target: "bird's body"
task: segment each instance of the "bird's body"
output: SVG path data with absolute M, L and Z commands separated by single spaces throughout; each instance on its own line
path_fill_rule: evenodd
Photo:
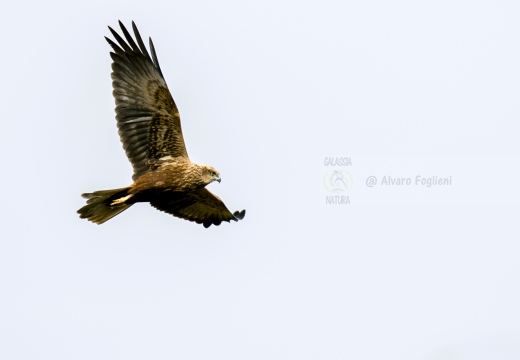
M 119 133 L 124 149 L 134 169 L 134 183 L 128 187 L 83 194 L 88 204 L 78 210 L 80 217 L 101 224 L 125 210 L 136 202 L 148 202 L 153 206 L 160 210 L 181 218 L 200 223 L 207 227 L 213 224 L 218 226 L 222 221 L 239 220 L 244 217 L 246 211 L 231 213 L 220 199 L 204 187 L 214 181 L 220 182 L 220 174 L 211 166 L 192 163 L 188 156 L 181 131 L 179 112 L 164 80 L 151 39 L 150 46 L 152 58 L 148 53 L 134 23 L 132 23 L 137 44 L 120 21 L 120 25 L 127 42 L 122 39 L 114 30 L 110 29 L 118 44 L 106 38 L 114 50 L 111 54 L 113 61 L 112 67 L 113 93 L 116 100 L 116 116 Z
M 213 181 L 220 181 L 218 174 L 215 170 L 210 170 L 205 166 L 192 163 L 183 158 L 171 159 L 164 162 L 154 170 L 144 174 L 137 179 L 131 187 L 131 193 L 136 194 L 143 192 L 147 190 L 180 192 L 193 191 L 203 187 Z M 208 175 L 209 171 L 213 171 L 214 176 Z

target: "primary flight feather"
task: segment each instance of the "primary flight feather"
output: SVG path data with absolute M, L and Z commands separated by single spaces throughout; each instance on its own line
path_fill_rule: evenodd
M 123 24 L 119 22 L 125 40 L 115 31 L 109 27 L 116 42 L 106 38 L 113 50 L 110 54 L 113 61 L 112 66 L 113 93 L 116 104 L 116 120 L 124 150 L 133 167 L 133 184 L 128 187 L 82 194 L 87 200 L 87 205 L 78 210 L 81 217 L 98 224 L 103 223 L 125 210 L 136 202 L 149 202 L 153 207 L 177 217 L 203 224 L 205 228 L 225 221 L 244 219 L 245 211 L 231 213 L 220 199 L 204 187 L 212 182 L 220 180 L 219 172 L 210 166 L 191 163 L 188 156 L 183 137 L 178 110 L 163 77 L 151 38 L 149 39 L 150 56 L 134 22 L 132 26 L 135 37 L 135 41 Z

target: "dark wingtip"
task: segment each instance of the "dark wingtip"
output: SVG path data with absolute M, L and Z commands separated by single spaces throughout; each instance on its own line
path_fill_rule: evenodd
M 156 53 L 151 37 L 149 37 L 149 46 L 151 51 L 152 57 L 153 62 L 156 68 L 159 72 L 162 77 L 164 78 L 164 77 L 161 70 Z
M 236 221 L 241 220 L 245 217 L 246 210 L 245 209 L 243 210 L 239 212 L 240 211 L 235 211 L 233 215 L 234 215 L 234 217 L 238 220 Z
M 123 50 L 109 38 L 105 36 L 105 38 L 108 43 L 111 47 L 115 53 L 119 53 L 119 54 L 123 53 Z M 110 54 L 115 54 L 113 53 L 112 53 Z
M 134 32 L 135 38 L 136 36 L 137 43 L 142 53 L 147 59 L 151 60 L 151 58 L 142 39 L 140 34 L 134 21 L 132 21 L 132 28 Z
M 233 218 L 230 220 L 238 221 L 243 219 L 245 215 L 245 210 L 241 210 L 243 211 L 235 211 L 233 214 L 234 218 Z M 223 222 L 220 220 L 215 220 L 214 222 L 210 221 L 208 221 L 202 222 L 202 225 L 206 228 L 210 227 L 212 225 L 218 226 Z M 229 219 L 224 221 L 228 221 L 229 223 Z
M 114 29 L 110 26 L 108 26 L 109 30 L 112 34 L 115 34 L 116 33 Z

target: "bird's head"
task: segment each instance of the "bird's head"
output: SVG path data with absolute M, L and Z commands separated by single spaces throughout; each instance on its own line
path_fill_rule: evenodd
M 202 168 L 202 177 L 203 181 L 206 185 L 209 184 L 214 181 L 218 181 L 220 184 L 221 179 L 218 171 L 212 167 L 207 165 L 203 165 Z

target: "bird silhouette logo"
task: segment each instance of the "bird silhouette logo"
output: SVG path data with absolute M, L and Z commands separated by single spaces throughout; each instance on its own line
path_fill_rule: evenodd
M 353 185 L 352 175 L 348 172 L 344 170 L 333 170 L 325 175 L 324 180 L 324 185 L 327 191 L 331 193 L 337 194 L 344 193 L 351 189 Z

